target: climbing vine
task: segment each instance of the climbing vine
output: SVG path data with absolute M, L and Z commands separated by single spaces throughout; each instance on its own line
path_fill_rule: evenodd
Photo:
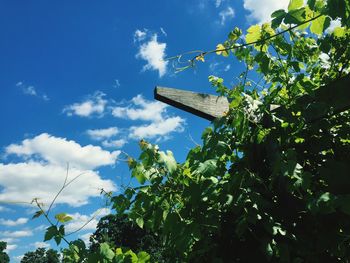
M 244 64 L 245 68 L 235 86 L 227 86 L 222 78 L 209 75 L 209 81 L 219 94 L 228 98 L 230 102 L 229 111 L 204 131 L 202 137 L 203 143 L 190 150 L 184 163 L 178 163 L 171 151 L 161 151 L 158 146 L 140 140 L 141 155 L 138 159 L 129 157 L 128 162 L 132 177 L 136 178 L 140 186 L 127 188 L 124 193 L 111 198 L 112 205 L 117 213 L 126 215 L 140 227 L 147 229 L 159 237 L 171 262 L 349 262 L 350 254 L 350 163 L 350 112 L 345 108 L 339 108 L 348 92 L 345 87 L 349 83 L 350 39 L 350 2 L 343 0 L 309 0 L 305 6 L 303 0 L 291 0 L 287 11 L 279 9 L 273 13 L 271 23 L 250 26 L 245 35 L 237 28 L 230 32 L 226 41 L 217 45 L 216 49 L 206 52 L 198 51 L 185 67 L 190 67 L 210 54 L 236 58 Z M 63 252 L 65 262 L 149 262 L 152 257 L 143 251 L 140 255 L 107 243 L 100 244 L 100 254 L 90 255 L 80 240 L 71 243 Z M 332 86 L 343 87 L 344 95 L 332 93 Z M 340 21 L 340 27 L 330 28 L 331 21 Z M 45 239 L 58 237 L 56 232 Z M 326 86 L 330 92 L 324 92 Z

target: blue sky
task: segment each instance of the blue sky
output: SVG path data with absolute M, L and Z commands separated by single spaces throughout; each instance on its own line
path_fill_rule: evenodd
M 126 165 L 124 152 L 135 157 L 139 155 L 138 142 L 141 138 L 159 144 L 160 148 L 172 150 L 178 161 L 183 161 L 188 150 L 194 146 L 194 141 L 199 142 L 201 133 L 209 122 L 153 100 L 153 89 L 157 85 L 214 93 L 208 81 L 208 75 L 224 76 L 227 85 L 233 84 L 242 69 L 242 65 L 232 57 L 224 59 L 214 55 L 207 58 L 205 63 L 199 62 L 196 68 L 176 74 L 172 63 L 163 59 L 191 50 L 210 50 L 226 39 L 227 33 L 236 26 L 245 29 L 253 24 L 268 20 L 269 14 L 278 8 L 286 8 L 288 1 L 262 0 L 196 0 L 180 1 L 176 0 L 132 1 L 48 1 L 44 0 L 22 1 L 0 0 L 0 73 L 0 116 L 1 126 L 0 147 L 0 240 L 8 241 L 8 251 L 13 262 L 19 261 L 22 254 L 39 246 L 57 248 L 53 242 L 42 243 L 46 225 L 45 219 L 30 220 L 36 208 L 19 202 L 30 202 L 34 197 L 48 205 L 65 180 L 67 162 L 69 163 L 68 178 L 83 174 L 59 196 L 52 213 L 67 212 L 75 218 L 67 227 L 67 232 L 72 232 L 97 213 L 97 217 L 83 230 L 69 237 L 73 239 L 80 237 L 86 239 L 94 229 L 99 217 L 109 213 L 99 193 L 100 188 L 117 193 L 123 185 L 130 183 L 130 174 Z

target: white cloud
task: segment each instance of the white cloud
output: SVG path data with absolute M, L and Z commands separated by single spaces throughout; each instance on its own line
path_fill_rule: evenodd
M 144 30 L 144 31 L 137 29 L 134 34 L 134 42 L 139 41 L 141 41 L 145 39 L 147 35 L 147 31 L 149 30 L 145 29 Z
M 117 127 L 109 127 L 111 128 L 101 129 L 96 129 L 92 130 L 90 129 L 85 132 L 93 139 L 98 140 L 100 140 L 107 139 L 116 135 L 120 132 L 119 131 Z
M 288 8 L 289 0 L 244 0 L 244 8 L 250 12 L 248 16 L 248 20 L 255 22 L 261 23 L 268 22 L 271 20 L 271 14 L 275 11 L 281 9 L 286 9 Z
M 74 219 L 65 225 L 65 230 L 67 234 L 78 230 L 79 229 L 83 226 L 84 226 L 83 230 L 86 231 L 95 231 L 99 220 L 102 217 L 110 214 L 111 210 L 107 208 L 103 208 L 97 210 L 91 214 L 90 215 L 86 215 L 78 213 L 70 214 L 70 216 Z
M 19 218 L 16 220 L 12 220 L 8 219 L 8 220 L 1 218 L 0 219 L 0 225 L 9 226 L 16 226 L 20 225 L 25 224 L 28 222 L 28 218 Z
M 127 142 L 125 139 L 119 139 L 115 140 L 106 140 L 102 142 L 102 144 L 104 147 L 115 148 L 120 148 L 124 146 Z
M 227 8 L 223 10 L 219 13 L 220 19 L 220 24 L 223 25 L 224 25 L 227 20 L 232 19 L 235 15 L 234 9 L 232 7 L 228 6 Z
M 27 162 L 29 163 L 5 164 L 0 164 L 0 183 L 3 188 L 0 194 L 0 201 L 7 202 L 17 202 L 24 201 L 29 202 L 34 198 L 38 198 L 40 202 L 47 204 L 51 202 L 63 183 L 66 173 L 66 168 L 60 166 L 48 164 L 44 164 L 37 162 Z M 56 200 L 56 204 L 67 204 L 73 206 L 80 206 L 88 203 L 89 197 L 96 197 L 100 196 L 100 189 L 102 188 L 106 191 L 114 191 L 116 188 L 112 181 L 102 179 L 97 172 L 89 170 L 89 171 L 72 168 L 69 171 L 68 181 L 79 175 L 81 175 L 74 183 L 65 189 Z
M 123 107 L 115 107 L 112 111 L 112 115 L 116 117 L 129 119 L 134 120 L 154 121 L 158 121 L 162 119 L 162 116 L 166 109 L 167 105 L 161 102 L 155 101 L 149 101 L 143 98 L 142 95 L 138 95 L 131 100 L 131 106 Z
M 34 246 L 36 248 L 49 248 L 50 246 L 50 244 L 45 242 L 36 242 L 30 245 Z
M 53 165 L 66 166 L 67 163 L 72 164 L 69 166 L 81 169 L 92 169 L 106 165 L 113 165 L 120 152 L 116 151 L 114 152 L 110 152 L 100 149 L 102 147 L 90 145 L 82 146 L 72 140 L 67 140 L 66 138 L 56 137 L 46 133 L 43 133 L 31 139 L 24 139 L 21 144 L 11 144 L 5 148 L 6 154 L 15 154 L 18 156 L 27 158 L 30 157 L 39 157 L 44 160 Z
M 138 58 L 140 58 L 146 61 L 147 63 L 148 64 L 144 65 L 143 70 L 155 70 L 159 72 L 159 76 L 161 77 L 166 74 L 168 61 L 164 61 L 166 54 L 165 56 L 166 43 L 162 43 L 158 42 L 158 38 L 157 34 L 154 34 L 149 41 L 139 46 L 139 50 L 136 56 Z
M 128 119 L 133 120 L 137 120 L 144 121 L 149 123 L 138 126 L 134 125 L 129 128 L 129 138 L 135 139 L 144 138 L 153 138 L 157 136 L 165 137 L 167 135 L 172 132 L 182 132 L 185 120 L 178 116 L 172 117 L 168 116 L 166 109 L 167 105 L 161 102 L 155 102 L 144 99 L 141 95 L 136 95 L 130 102 L 128 106 L 124 107 L 117 106 L 112 110 L 112 114 L 116 117 Z
M 15 231 L 0 231 L 0 236 L 2 237 L 19 238 L 24 237 L 28 237 L 33 235 L 32 231 L 28 230 L 19 230 Z
M 68 105 L 64 107 L 63 112 L 70 116 L 76 115 L 82 117 L 89 117 L 93 115 L 99 116 L 103 116 L 104 111 L 106 107 L 107 102 L 108 101 L 104 99 L 105 94 L 103 92 L 97 91 L 91 96 L 90 96 L 85 100 L 80 103 L 75 103 L 71 105 Z
M 326 30 L 325 32 L 328 34 L 329 34 L 333 33 L 334 29 L 338 27 L 341 27 L 341 18 L 340 20 L 339 18 L 335 20 L 331 20 L 330 25 Z
M 100 196 L 100 189 L 102 188 L 107 191 L 114 191 L 116 188 L 112 181 L 102 179 L 94 169 L 106 165 L 114 165 L 118 156 L 120 151 L 109 152 L 101 149 L 101 147 L 92 145 L 82 146 L 75 142 L 62 138 L 52 136 L 46 133 L 44 133 L 31 139 L 26 139 L 20 144 L 12 144 L 5 148 L 6 155 L 15 154 L 24 160 L 18 163 L 0 164 L 0 184 L 3 188 L 0 193 L 0 201 L 7 202 L 13 202 L 24 201 L 29 202 L 34 198 L 39 198 L 41 202 L 50 203 L 61 186 L 66 176 L 66 164 L 69 163 L 70 167 L 68 174 L 68 181 L 81 174 L 75 183 L 79 182 L 79 187 L 69 186 L 57 199 L 56 203 L 64 203 L 74 206 L 79 206 L 88 203 L 88 198 Z
M 163 136 L 168 134 L 171 132 L 182 132 L 183 130 L 184 119 L 183 119 L 178 116 L 174 117 L 171 117 L 166 119 L 159 122 L 152 123 L 148 125 L 138 126 L 134 126 L 130 128 L 131 133 L 130 133 L 129 137 L 132 138 L 136 139 L 145 138 L 153 138 L 157 136 Z
M 19 245 L 13 244 L 7 244 L 7 247 L 5 251 L 7 253 L 11 251 L 12 250 L 16 249 L 18 246 Z

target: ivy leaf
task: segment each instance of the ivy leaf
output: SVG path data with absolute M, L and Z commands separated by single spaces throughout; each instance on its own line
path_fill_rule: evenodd
M 44 241 L 46 241 L 50 240 L 55 236 L 59 234 L 58 230 L 56 226 L 51 226 L 47 228 L 44 238 Z
M 288 6 L 288 10 L 289 12 L 300 8 L 303 6 L 303 0 L 291 0 Z
M 312 22 L 310 27 L 310 31 L 315 34 L 319 35 L 323 35 L 322 34 L 326 28 L 328 28 L 330 24 L 330 18 L 323 15 L 323 16 L 320 17 L 313 21 Z
M 69 217 L 66 213 L 58 213 L 60 214 L 56 214 L 55 217 L 57 221 L 61 223 L 65 223 L 71 221 L 73 219 L 70 215 Z

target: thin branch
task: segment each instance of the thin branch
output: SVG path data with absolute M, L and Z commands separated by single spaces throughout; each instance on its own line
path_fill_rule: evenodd
M 267 41 L 280 35 L 282 35 L 287 32 L 292 32 L 292 30 L 298 27 L 317 19 L 323 15 L 321 14 L 316 16 L 297 25 L 291 26 L 287 29 L 281 31 L 275 34 L 270 36 L 263 39 L 258 40 L 238 45 L 231 46 L 226 48 L 218 49 L 207 51 L 201 51 L 199 50 L 191 51 L 172 57 L 166 59 L 169 60 L 178 59 L 179 62 L 183 55 L 192 54 L 194 53 L 198 55 L 189 60 L 188 61 L 189 65 L 180 69 L 180 71 L 189 67 L 191 67 L 195 64 L 195 60 L 199 57 L 203 57 L 209 54 L 220 52 L 229 51 L 240 48 L 257 44 L 261 44 L 266 42 Z
M 66 174 L 64 182 L 61 188 L 56 195 L 52 201 L 46 213 L 47 213 L 48 216 L 52 207 L 59 195 L 63 190 L 65 187 L 67 181 L 69 170 L 69 163 L 67 163 Z

